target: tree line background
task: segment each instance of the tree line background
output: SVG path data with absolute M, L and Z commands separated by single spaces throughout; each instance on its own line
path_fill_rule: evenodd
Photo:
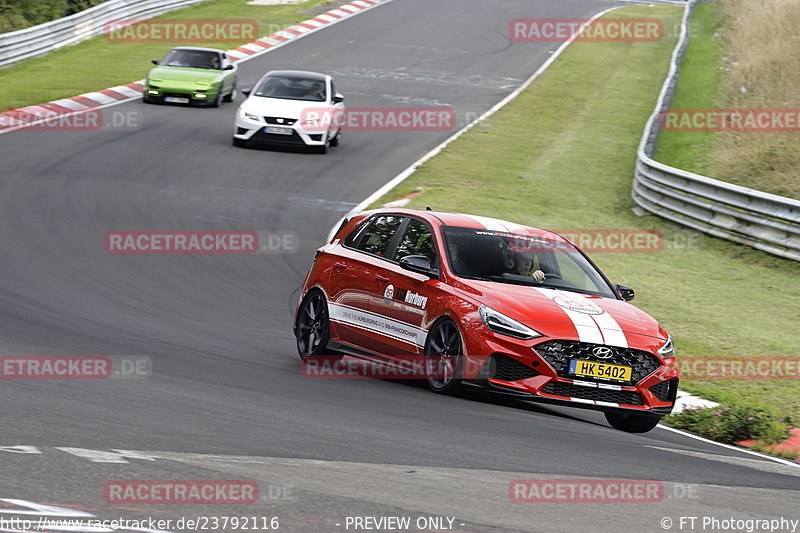
M 0 0 L 0 33 L 18 30 L 43 23 L 76 13 L 85 9 L 101 3 L 107 0 Z

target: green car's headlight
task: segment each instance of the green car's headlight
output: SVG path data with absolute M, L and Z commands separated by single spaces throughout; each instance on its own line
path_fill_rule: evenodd
M 239 110 L 239 114 L 240 118 L 244 119 L 248 119 L 256 121 L 260 121 L 261 119 L 260 117 L 251 113 L 250 113 L 243 108 Z

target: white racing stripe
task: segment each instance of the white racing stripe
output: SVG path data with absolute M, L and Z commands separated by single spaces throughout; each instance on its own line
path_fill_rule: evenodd
M 599 315 L 592 315 L 593 320 L 596 322 L 602 333 L 605 341 L 605 344 L 624 348 L 628 347 L 627 339 L 624 333 L 618 323 L 607 311 Z
M 475 215 L 465 215 L 473 219 L 482 225 L 488 230 L 493 231 L 497 231 L 505 233 L 510 233 L 509 229 L 502 223 L 504 222 L 492 218 Z
M 562 310 L 571 320 L 576 330 L 580 341 L 598 344 L 603 344 L 603 337 L 597 324 L 589 315 L 570 310 L 559 306 Z M 535 289 L 552 300 L 557 297 L 563 295 L 557 290 L 535 287 Z M 570 293 L 569 297 L 574 296 Z
M 590 315 L 562 308 L 574 323 L 579 334 L 580 340 L 584 341 L 580 331 L 591 331 L 586 325 L 590 322 L 594 325 L 600 335 L 600 341 L 585 341 L 586 342 L 592 342 L 625 348 L 629 346 L 625 335 L 617 321 L 606 311 L 600 314 Z M 581 300 L 585 301 L 590 305 L 599 307 L 592 300 L 581 294 L 566 291 L 542 289 L 536 288 L 541 292 L 552 299 L 558 296 L 575 300 Z M 597 338 L 593 332 L 590 336 Z M 579 325 L 584 327 L 581 329 L 577 329 Z

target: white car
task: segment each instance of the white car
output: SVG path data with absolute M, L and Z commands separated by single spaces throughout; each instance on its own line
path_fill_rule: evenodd
M 275 70 L 267 73 L 256 85 L 254 89 L 241 91 L 249 97 L 241 104 L 236 116 L 232 144 L 243 147 L 256 144 L 310 147 L 325 154 L 330 146 L 337 146 L 341 140 L 344 111 L 343 96 L 336 92 L 331 76 L 314 72 L 287 70 Z

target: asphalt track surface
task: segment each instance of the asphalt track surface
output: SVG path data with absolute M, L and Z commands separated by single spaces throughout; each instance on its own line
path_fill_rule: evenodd
M 208 110 L 144 105 L 137 101 L 107 110 L 141 115 L 141 128 L 84 132 L 21 131 L 0 135 L 0 243 L 0 352 L 10 355 L 130 355 L 151 357 L 154 371 L 149 379 L 77 381 L 4 380 L 0 385 L 2 446 L 25 445 L 32 449 L 0 449 L 0 497 L 86 508 L 101 516 L 124 512 L 103 503 L 102 484 L 111 479 L 256 479 L 266 498 L 256 506 L 127 508 L 127 515 L 183 516 L 199 513 L 280 515 L 284 531 L 340 531 L 347 515 L 456 516 L 455 529 L 467 531 L 574 531 L 579 529 L 661 531 L 662 516 L 688 515 L 751 518 L 795 517 L 800 487 L 799 470 L 660 429 L 636 437 L 612 430 L 597 413 L 525 403 L 472 392 L 460 398 L 441 397 L 407 381 L 311 380 L 301 377 L 290 325 L 298 291 L 313 255 L 331 227 L 346 211 L 447 137 L 451 132 L 347 133 L 341 146 L 324 155 L 233 148 L 230 135 L 236 104 Z M 296 68 L 333 73 L 349 107 L 450 105 L 462 121 L 485 111 L 515 89 L 546 60 L 559 43 L 511 43 L 506 36 L 507 21 L 516 17 L 585 18 L 615 4 L 594 0 L 396 0 L 240 65 L 240 88 L 250 85 L 270 68 Z M 293 254 L 223 255 L 110 255 L 103 250 L 103 234 L 116 230 L 243 230 L 296 232 L 301 248 Z M 653 504 L 515 504 L 508 501 L 509 480 L 559 477 L 649 479 L 666 482 L 664 501 Z M 150 450 L 150 458 L 107 463 L 76 456 L 58 447 L 100 450 Z M 268 498 L 268 485 L 290 487 L 292 497 Z

